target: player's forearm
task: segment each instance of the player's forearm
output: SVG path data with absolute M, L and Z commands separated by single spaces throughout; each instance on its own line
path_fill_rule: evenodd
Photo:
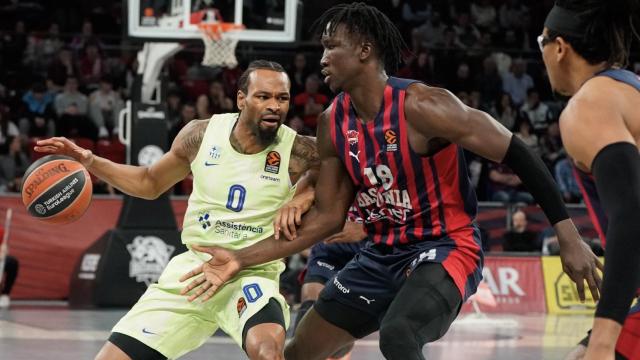
M 237 253 L 237 257 L 243 267 L 252 266 L 287 257 L 303 250 L 321 241 L 327 237 L 340 231 L 344 225 L 345 217 L 319 214 L 321 213 L 314 207 L 304 216 L 302 225 L 297 232 L 297 237 L 291 241 L 281 239 L 277 240 L 272 236 L 246 248 L 241 249 Z
M 134 166 L 115 163 L 107 159 L 95 155 L 93 162 L 88 166 L 87 170 L 102 180 L 113 186 L 124 193 L 133 196 L 145 199 L 156 199 L 160 194 L 151 181 L 148 181 L 147 176 L 148 167 Z
M 315 197 L 315 186 L 317 182 L 319 169 L 315 168 L 311 168 L 306 171 L 300 178 L 296 184 L 296 190 L 295 197 L 303 196 L 313 201 Z
M 520 179 L 525 187 L 531 194 L 542 209 L 552 225 L 555 225 L 564 220 L 570 220 L 561 194 L 553 177 L 541 159 L 523 142 L 518 137 L 513 135 L 509 147 L 503 161 L 503 163 L 510 167 Z
M 617 143 L 608 145 L 600 151 L 593 161 L 592 169 L 596 182 L 597 190 L 608 218 L 607 241 L 605 253 L 605 264 L 602 294 L 596 312 L 596 317 L 610 319 L 622 324 L 625 319 L 636 290 L 640 283 L 640 243 L 637 239 L 640 235 L 640 223 L 637 218 L 640 211 L 640 155 L 635 145 L 628 143 Z

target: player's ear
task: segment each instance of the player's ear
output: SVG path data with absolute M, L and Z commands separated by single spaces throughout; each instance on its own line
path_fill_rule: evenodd
M 559 36 L 554 39 L 554 41 L 557 45 L 556 47 L 556 51 L 555 55 L 558 62 L 565 58 L 567 56 L 569 49 L 571 46 L 566 40 Z
M 237 106 L 239 110 L 243 110 L 245 106 L 246 102 L 246 96 L 242 90 L 238 90 L 237 95 Z
M 363 61 L 372 56 L 373 51 L 373 47 L 371 43 L 369 42 L 363 42 L 361 45 L 360 56 L 360 60 Z

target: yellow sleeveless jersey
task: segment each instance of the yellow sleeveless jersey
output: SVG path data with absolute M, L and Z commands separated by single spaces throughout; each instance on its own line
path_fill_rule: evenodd
M 190 166 L 193 176 L 193 190 L 188 201 L 188 206 L 183 223 L 182 240 L 184 244 L 215 245 L 234 250 L 247 247 L 274 234 L 273 219 L 278 209 L 292 197 L 294 189 L 291 185 L 288 169 L 291 150 L 296 136 L 295 131 L 283 125 L 279 128 L 276 141 L 259 154 L 240 154 L 231 146 L 229 138 L 239 114 L 231 113 L 227 114 L 214 115 L 209 122 L 197 155 Z

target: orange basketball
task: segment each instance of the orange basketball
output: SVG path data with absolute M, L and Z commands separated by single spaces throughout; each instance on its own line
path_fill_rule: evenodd
M 87 209 L 92 197 L 92 182 L 89 174 L 82 164 L 69 157 L 57 155 L 50 155 L 42 158 L 33 163 L 26 171 L 23 178 L 22 199 L 24 204 L 31 215 L 45 222 L 56 224 L 64 224 L 72 222 L 81 217 Z

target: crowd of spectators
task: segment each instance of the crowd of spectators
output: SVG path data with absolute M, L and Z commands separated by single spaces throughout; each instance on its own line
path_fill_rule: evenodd
M 126 100 L 130 98 L 138 64 L 135 54 L 142 47 L 123 36 L 122 2 L 65 0 L 57 2 L 35 0 L 20 2 L 0 0 L 0 12 L 5 20 L 0 28 L 0 192 L 19 191 L 22 171 L 37 156 L 29 150 L 35 139 L 56 135 L 91 141 L 96 151 L 109 143 L 117 143 L 116 119 Z M 394 75 L 420 80 L 430 85 L 446 87 L 468 105 L 485 111 L 511 130 L 541 156 L 556 179 L 567 202 L 582 202 L 572 172 L 572 165 L 563 148 L 558 125 L 558 117 L 563 105 L 552 96 L 535 38 L 542 30 L 543 18 L 554 1 L 494 0 L 369 0 L 398 24 L 408 46 L 404 62 Z M 309 30 L 316 15 L 340 1 L 327 0 L 320 2 L 304 1 L 303 6 L 298 47 L 286 46 L 274 56 L 265 56 L 254 48 L 240 44 L 237 53 L 241 65 L 234 68 L 209 68 L 201 65 L 202 49 L 194 46 L 170 58 L 165 64 L 162 74 L 170 84 L 166 98 L 169 141 L 189 121 L 217 113 L 234 111 L 238 79 L 247 63 L 255 58 L 264 57 L 279 61 L 287 68 L 292 83 L 291 110 L 286 123 L 301 134 L 315 135 L 316 117 L 330 102 L 333 96 L 322 82 L 318 67 L 322 49 Z M 520 179 L 506 167 L 486 161 L 468 152 L 469 173 L 480 200 L 530 204 L 533 200 L 522 186 Z M 640 73 L 640 63 L 635 56 L 630 69 Z M 110 187 L 97 186 L 95 191 L 114 192 Z

